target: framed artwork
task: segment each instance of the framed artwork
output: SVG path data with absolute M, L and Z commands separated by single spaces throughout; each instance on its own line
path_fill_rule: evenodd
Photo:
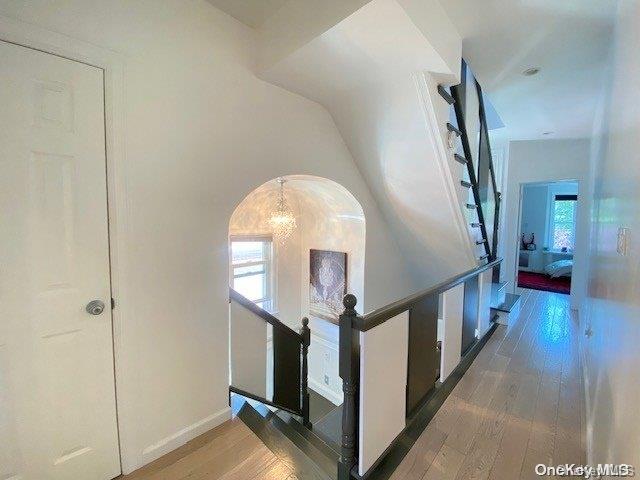
M 344 309 L 342 302 L 344 296 L 347 292 L 347 253 L 321 250 L 310 249 L 310 283 L 309 288 L 310 314 L 322 318 L 335 322 Z

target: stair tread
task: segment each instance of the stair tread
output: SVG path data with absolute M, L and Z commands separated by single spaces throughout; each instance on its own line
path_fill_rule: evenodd
M 437 89 L 442 98 L 449 104 L 453 104 L 455 101 L 452 95 L 448 92 L 446 90 L 442 85 L 438 85 Z
M 455 133 L 456 135 L 461 136 L 461 133 L 459 129 L 449 122 L 447 124 L 447 129 L 450 131 Z
M 454 155 L 454 159 L 459 162 L 463 164 L 466 164 L 467 162 L 466 158 L 463 156 L 459 154 L 455 153 Z
M 324 416 L 324 417 L 313 424 L 313 431 L 316 432 L 329 443 L 338 447 L 341 442 L 341 431 L 342 409 L 342 405 L 335 408 Z
M 340 454 L 340 437 L 337 442 L 336 442 L 324 435 L 318 428 L 318 422 L 322 421 L 322 418 L 312 424 L 312 428 L 310 429 L 306 427 L 299 422 L 290 414 L 284 411 L 278 411 L 276 414 L 279 418 L 300 435 L 313 444 L 317 449 L 321 451 L 327 456 L 331 458 L 338 458 Z
M 265 445 L 293 471 L 297 478 L 315 480 L 336 480 L 338 455 L 328 456 L 302 435 L 296 431 L 276 414 L 262 405 L 255 406 L 246 401 L 238 413 L 238 417 L 260 438 Z
M 491 306 L 491 309 L 500 311 L 510 313 L 520 300 L 521 296 L 517 294 L 506 293 L 505 297 L 505 301 L 501 304 L 496 306 Z

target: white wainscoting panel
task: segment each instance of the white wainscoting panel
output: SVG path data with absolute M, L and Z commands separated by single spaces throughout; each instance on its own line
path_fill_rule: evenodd
M 359 446 L 359 474 L 363 476 L 403 429 L 406 423 L 406 393 L 408 350 L 408 326 L 409 314 L 407 310 L 375 328 L 360 334 L 360 345 L 361 349 L 360 364 Z
M 234 301 L 230 301 L 230 338 L 231 360 L 231 385 L 253 394 L 266 398 L 267 392 L 267 377 L 266 372 L 268 333 L 267 324 L 264 320 Z
M 445 292 L 441 295 L 442 299 L 442 307 L 441 318 L 442 316 L 443 335 L 441 357 L 441 380 L 444 381 L 459 364 L 461 357 L 463 316 L 464 294 L 464 284 L 461 284 Z
M 337 334 L 337 327 L 335 340 L 331 340 L 319 335 L 314 334 L 313 329 L 311 332 L 311 344 L 309 350 L 309 375 L 308 377 L 309 387 L 336 405 L 340 405 L 343 400 L 342 383 L 339 376 L 338 367 L 339 352 Z
M 479 275 L 479 288 L 478 333 L 478 338 L 482 338 L 489 329 L 491 325 L 490 318 L 491 292 L 492 282 L 492 274 L 493 270 L 490 269 L 483 272 Z

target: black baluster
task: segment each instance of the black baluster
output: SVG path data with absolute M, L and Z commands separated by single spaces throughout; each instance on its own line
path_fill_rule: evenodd
M 310 398 L 308 388 L 308 349 L 310 345 L 310 329 L 308 326 L 309 320 L 306 316 L 302 320 L 303 327 L 301 331 L 302 341 L 302 369 L 301 388 L 302 410 L 303 424 L 310 428 L 311 424 L 309 417 L 310 405 Z
M 357 315 L 355 308 L 357 300 L 353 294 L 346 294 L 343 300 L 344 311 L 339 320 L 339 372 L 343 382 L 343 389 L 344 397 L 342 417 L 342 432 L 341 455 L 338 471 L 338 480 L 349 480 L 351 476 L 351 471 L 356 462 L 356 428 L 358 413 L 357 399 L 359 383 L 359 332 L 352 328 Z

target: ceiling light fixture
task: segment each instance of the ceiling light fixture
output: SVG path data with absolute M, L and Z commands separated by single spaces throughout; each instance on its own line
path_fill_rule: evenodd
M 283 244 L 290 235 L 291 235 L 297 226 L 296 219 L 286 201 L 284 194 L 284 183 L 287 181 L 281 177 L 276 180 L 280 186 L 278 198 L 275 208 L 271 214 L 269 219 L 269 223 L 273 231 L 274 236 Z
M 540 72 L 540 68 L 538 67 L 532 67 L 523 71 L 522 74 L 525 76 L 533 76 L 539 73 Z

